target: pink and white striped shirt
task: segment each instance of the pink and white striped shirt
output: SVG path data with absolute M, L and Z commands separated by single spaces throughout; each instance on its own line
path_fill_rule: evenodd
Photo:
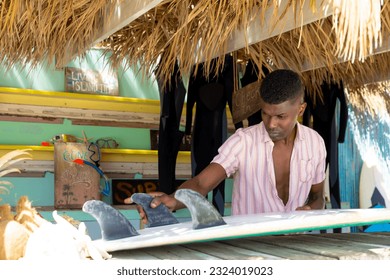
M 226 141 L 218 150 L 219 154 L 215 156 L 212 162 L 220 164 L 225 170 L 228 177 L 233 175 L 234 181 L 232 199 L 232 215 L 272 212 L 286 212 L 293 211 L 298 207 L 304 205 L 308 197 L 312 185 L 322 182 L 325 178 L 325 165 L 326 149 L 322 137 L 315 131 L 308 127 L 302 125 L 297 122 L 297 132 L 290 163 L 289 196 L 286 206 L 279 197 L 277 193 L 273 160 L 272 153 L 274 144 L 267 133 L 263 123 L 245 128 L 239 129 L 231 136 Z

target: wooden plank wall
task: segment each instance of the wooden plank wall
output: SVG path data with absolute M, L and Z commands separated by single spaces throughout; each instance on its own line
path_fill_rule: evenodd
M 350 204 L 350 208 L 359 208 L 359 190 L 360 174 L 363 162 L 359 151 L 354 138 L 353 132 L 351 128 L 350 122 L 348 122 L 344 143 L 338 143 L 339 153 L 339 174 L 340 196 L 342 202 L 347 202 Z M 339 122 L 339 116 L 340 115 L 336 114 L 336 124 L 340 123 Z M 335 112 L 339 112 L 338 108 Z
M 390 156 L 390 143 L 389 139 L 390 133 L 390 123 L 389 116 L 385 117 L 373 116 L 360 111 L 350 105 L 349 108 L 349 118 L 345 141 L 345 143 L 339 145 L 339 166 L 340 184 L 341 200 L 350 203 L 350 208 L 359 208 L 359 189 L 360 175 L 364 158 L 379 159 L 378 164 L 382 164 L 383 172 L 387 173 L 390 168 L 388 164 Z M 338 125 L 338 115 L 336 115 L 336 122 Z

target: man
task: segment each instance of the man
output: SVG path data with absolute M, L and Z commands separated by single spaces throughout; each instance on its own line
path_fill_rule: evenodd
M 212 161 L 200 174 L 182 184 L 179 188 L 189 188 L 206 195 L 223 180 L 233 175 L 234 181 L 232 200 L 232 215 L 272 212 L 286 212 L 298 210 L 323 209 L 325 204 L 324 195 L 325 163 L 326 153 L 324 142 L 317 132 L 298 123 L 298 118 L 302 116 L 306 107 L 304 100 L 304 87 L 300 78 L 295 72 L 288 70 L 276 70 L 267 75 L 262 82 L 260 89 L 260 93 L 262 101 L 262 120 L 260 124 L 238 130 L 225 141 Z M 183 208 L 183 204 L 176 200 L 173 196 L 159 193 L 151 203 L 151 207 L 155 207 L 162 203 L 172 210 Z M 140 215 L 145 223 L 147 218 L 141 209 Z M 132 202 L 128 198 L 127 203 Z

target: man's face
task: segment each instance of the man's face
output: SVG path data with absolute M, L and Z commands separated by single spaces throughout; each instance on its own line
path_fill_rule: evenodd
M 266 129 L 272 141 L 274 142 L 286 139 L 291 135 L 295 127 L 298 117 L 303 115 L 304 111 L 306 107 L 306 103 L 302 103 L 300 99 L 293 101 L 287 101 L 280 104 L 269 104 L 262 101 L 262 119 Z

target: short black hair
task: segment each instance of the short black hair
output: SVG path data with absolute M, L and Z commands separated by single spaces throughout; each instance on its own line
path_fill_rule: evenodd
M 289 100 L 293 101 L 298 97 L 304 95 L 304 86 L 299 75 L 295 72 L 291 70 L 283 69 L 279 69 L 267 74 L 261 83 L 260 90 L 260 95 L 264 102 L 271 104 L 279 104 L 285 102 Z

